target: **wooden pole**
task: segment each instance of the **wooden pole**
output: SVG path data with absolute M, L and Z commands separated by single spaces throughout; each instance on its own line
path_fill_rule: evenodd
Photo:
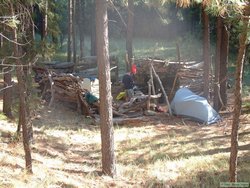
M 150 80 L 148 82 L 148 95 L 147 106 L 147 110 L 150 110 L 150 106 L 151 94 L 151 86 L 152 88 L 151 81 L 151 77 Z
M 151 65 L 150 68 L 150 79 L 151 83 L 152 93 L 154 95 L 156 95 L 154 83 L 152 69 Z M 158 101 L 154 99 L 154 103 L 156 104 L 157 102 Z
M 161 81 L 152 64 L 151 65 L 152 69 L 154 74 L 158 81 L 162 90 L 164 96 L 166 100 L 166 102 L 168 106 L 169 114 L 172 115 L 172 112 L 168 98 L 168 97 L 165 91 Z

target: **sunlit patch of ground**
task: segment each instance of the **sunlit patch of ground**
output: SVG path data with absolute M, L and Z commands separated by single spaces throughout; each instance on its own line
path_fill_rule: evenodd
M 91 119 L 87 119 L 79 115 L 72 110 L 57 103 L 53 108 L 49 109 L 47 107 L 41 108 L 33 122 L 34 128 L 34 145 L 32 143 L 33 175 L 26 175 L 25 170 L 24 154 L 22 142 L 17 139 L 15 134 L 16 124 L 3 121 L 0 122 L 1 137 L 0 148 L 0 187 L 95 187 L 166 187 L 167 185 L 177 187 L 218 187 L 220 181 L 228 181 L 228 164 L 230 148 L 230 133 L 232 121 L 232 115 L 227 115 L 221 123 L 208 126 L 202 125 L 185 119 L 174 117 L 169 117 L 164 114 L 160 114 L 151 117 L 140 125 L 136 122 L 131 121 L 129 125 L 115 125 L 115 149 L 117 173 L 117 177 L 113 178 L 102 175 L 101 170 L 101 142 L 99 126 L 94 123 Z M 250 182 L 250 157 L 250 115 L 242 114 L 241 121 L 239 139 L 239 168 L 238 173 L 239 181 Z

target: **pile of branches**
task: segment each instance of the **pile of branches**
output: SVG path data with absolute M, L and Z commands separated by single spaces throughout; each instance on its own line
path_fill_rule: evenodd
M 74 76 L 71 74 L 64 74 L 66 73 L 57 74 L 54 72 L 50 72 L 43 74 L 42 78 L 39 81 L 39 88 L 41 91 L 41 97 L 47 101 L 49 103 L 49 107 L 51 107 L 55 101 L 56 100 L 75 104 L 78 112 L 87 116 L 92 116 L 90 115 L 94 112 L 91 108 L 90 104 L 88 104 L 85 97 L 88 92 L 87 90 L 81 87 L 81 83 L 83 80 L 82 78 Z
M 149 79 L 149 72 L 151 64 L 154 66 L 155 70 L 159 76 L 162 81 L 164 88 L 168 93 L 171 99 L 174 95 L 176 90 L 180 87 L 186 87 L 198 94 L 202 92 L 203 90 L 203 76 L 204 72 L 203 67 L 203 62 L 198 62 L 194 61 L 186 62 L 181 61 L 175 62 L 158 59 L 146 58 L 148 59 L 136 59 L 134 60 L 135 64 L 139 67 L 138 70 L 138 74 L 137 72 L 136 79 L 138 84 L 145 84 L 145 78 Z M 210 80 L 212 80 L 211 76 L 210 75 Z
M 96 101 L 90 103 L 87 96 L 91 93 L 86 89 L 82 88 L 81 83 L 83 82 L 83 78 L 76 76 L 72 74 L 60 73 L 56 73 L 50 70 L 41 68 L 34 68 L 35 73 L 40 76 L 36 76 L 36 81 L 38 82 L 41 93 L 41 97 L 47 101 L 50 107 L 57 101 L 65 102 L 73 104 L 76 108 L 77 112 L 86 116 L 95 117 L 95 115 L 99 113 L 99 102 L 98 97 Z M 131 101 L 125 102 L 118 104 L 114 102 L 112 108 L 114 116 L 119 116 L 128 117 L 128 114 L 132 114 L 129 112 L 139 112 L 150 109 L 149 100 L 159 98 L 162 94 L 154 95 L 145 95 L 140 92 L 136 96 L 131 99 Z
M 182 87 L 186 87 L 188 88 L 197 94 L 202 92 L 203 90 L 203 76 L 204 72 L 203 67 L 203 62 L 183 62 L 181 65 L 181 66 L 177 72 L 176 77 L 179 81 L 179 86 Z

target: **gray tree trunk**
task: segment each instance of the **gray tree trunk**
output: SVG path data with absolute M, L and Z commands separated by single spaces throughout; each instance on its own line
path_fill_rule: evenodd
M 222 34 L 221 36 L 222 30 L 222 19 L 221 17 L 217 17 L 217 25 L 216 23 L 217 31 L 216 50 L 216 56 L 215 67 L 215 71 L 214 90 L 214 101 L 213 99 L 214 105 L 213 103 L 215 111 L 219 111 L 220 109 L 220 100 L 219 96 L 220 92 L 220 79 L 219 81 L 220 75 L 219 77 L 220 71 L 220 66 L 221 48 L 221 44 Z
M 72 37 L 73 53 L 73 62 L 76 66 L 77 56 L 76 58 L 77 54 L 77 45 L 76 34 L 77 36 L 76 29 L 76 8 L 75 4 L 76 6 L 76 1 L 74 0 L 72 0 L 72 7 L 73 5 L 72 12 Z
M 43 20 L 42 35 L 42 40 L 46 40 L 48 33 L 48 0 L 45 0 L 45 7 L 43 15 Z
M 210 58 L 210 34 L 209 21 L 209 17 L 205 11 L 205 6 L 202 7 L 202 11 L 203 29 L 203 50 L 204 68 L 204 74 L 203 81 L 204 79 L 203 92 L 204 92 L 203 96 L 208 99 L 209 95 L 209 88 L 210 79 L 209 81 L 210 67 L 210 63 L 211 65 Z
M 79 31 L 80 45 L 79 43 L 80 47 L 79 45 L 80 49 L 80 58 L 83 58 L 84 56 L 84 34 L 85 18 L 85 0 L 78 0 L 79 2 L 79 22 L 78 27 Z
M 96 45 L 97 47 L 96 40 L 96 23 L 95 25 L 96 17 L 95 6 L 96 6 L 94 2 L 92 9 L 93 7 L 92 16 L 91 14 L 92 20 L 90 28 L 91 26 L 91 56 L 95 56 L 97 55 L 96 52 L 97 54 L 96 50 L 97 52 Z M 95 0 L 94 1 L 95 3 Z
M 72 1 L 74 0 L 68 0 L 68 41 L 67 46 L 68 44 L 67 53 L 67 61 L 70 62 L 71 62 L 72 58 L 72 34 L 73 36 L 72 31 L 73 33 L 72 28 L 72 23 L 73 15 L 72 11 L 73 7 Z
M 127 71 L 129 71 L 131 69 L 133 54 L 132 44 L 133 38 L 133 34 L 134 18 L 134 0 L 128 0 L 128 13 L 127 28 L 126 45 L 126 49 L 128 57 L 129 65 L 129 67 L 127 67 Z

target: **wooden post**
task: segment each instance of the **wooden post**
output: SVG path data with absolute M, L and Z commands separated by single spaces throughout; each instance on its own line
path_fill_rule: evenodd
M 48 78 L 50 82 L 51 92 L 51 97 L 49 105 L 49 109 L 51 107 L 54 101 L 55 95 L 55 93 L 54 82 L 52 78 L 52 74 L 51 71 L 48 75 Z
M 162 90 L 164 96 L 166 100 L 166 102 L 168 106 L 169 114 L 172 115 L 172 112 L 168 98 L 168 97 L 165 91 L 161 81 L 152 64 L 151 65 L 152 69 L 154 74 L 158 81 Z
M 151 90 L 153 95 L 156 95 L 154 83 L 152 69 L 151 65 L 150 67 L 150 71 L 149 69 L 150 75 Z M 155 99 L 153 99 L 154 103 L 157 104 L 157 100 Z
M 147 110 L 150 110 L 150 106 L 151 94 L 151 89 L 152 85 L 150 84 L 152 84 L 151 79 L 150 77 L 150 80 L 148 82 L 148 93 L 147 106 Z

